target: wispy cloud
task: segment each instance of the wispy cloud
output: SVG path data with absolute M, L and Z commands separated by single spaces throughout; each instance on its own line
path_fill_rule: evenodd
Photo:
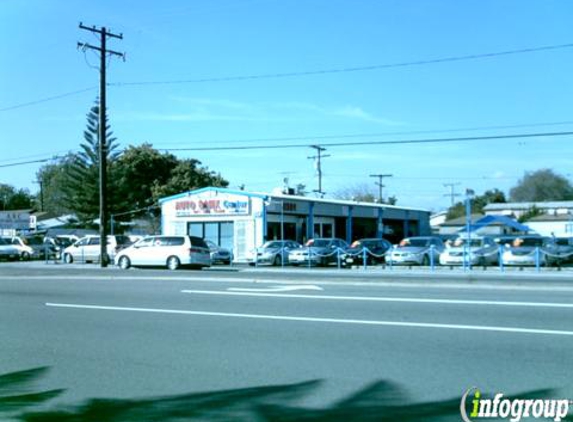
M 341 119 L 359 121 L 389 126 L 403 125 L 403 123 L 377 116 L 358 106 L 350 105 L 329 107 L 307 102 L 273 102 L 253 103 L 217 98 L 173 96 L 168 98 L 177 104 L 171 112 L 136 112 L 122 113 L 115 117 L 125 120 L 171 121 L 186 122 L 214 121 L 279 122 L 299 121 L 303 119 L 318 121 L 322 120 Z
M 386 118 L 379 117 L 372 114 L 366 111 L 359 107 L 353 106 L 345 106 L 345 107 L 335 110 L 332 113 L 333 115 L 347 118 L 352 119 L 362 120 L 367 122 L 376 123 L 389 126 L 398 126 L 403 125 L 403 123 Z

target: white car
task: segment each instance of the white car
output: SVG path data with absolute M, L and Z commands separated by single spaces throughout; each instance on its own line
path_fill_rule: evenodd
M 439 261 L 441 265 L 447 266 L 464 265 L 478 266 L 495 265 L 499 263 L 499 248 L 492 238 L 485 236 L 461 236 L 451 241 L 446 242 L 446 248 L 440 255 Z
M 64 249 L 62 255 L 64 262 L 70 264 L 74 262 L 99 262 L 100 258 L 100 235 L 89 235 L 80 239 L 70 246 Z M 117 252 L 131 244 L 127 236 L 119 235 L 108 235 L 107 238 L 106 252 L 107 254 L 106 258 L 109 262 L 113 261 Z
M 115 258 L 115 264 L 123 269 L 127 269 L 133 266 L 166 266 L 168 269 L 175 270 L 183 266 L 188 266 L 197 268 L 210 267 L 211 263 L 210 249 L 203 239 L 195 236 L 148 236 L 139 241 L 118 253 Z
M 19 252 L 17 248 L 13 245 L 2 238 L 0 238 L 0 259 L 12 260 L 16 260 L 19 259 Z
M 545 252 L 555 253 L 556 248 L 554 243 L 550 238 L 546 238 L 539 236 L 522 236 L 514 239 L 510 245 L 505 245 L 502 257 L 503 264 L 507 266 L 536 266 L 539 260 L 539 265 L 544 266 L 547 262 L 547 256 Z
M 24 260 L 30 260 L 34 253 L 34 249 L 25 244 L 23 240 L 19 237 L 15 236 L 4 236 L 2 238 L 4 242 L 11 245 L 18 251 L 18 255 L 19 259 Z

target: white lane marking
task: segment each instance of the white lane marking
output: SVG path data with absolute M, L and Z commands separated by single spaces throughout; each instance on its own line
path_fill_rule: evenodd
M 547 285 L 533 285 L 519 284 L 517 277 L 506 281 L 511 285 L 494 284 L 489 280 L 472 280 L 470 285 L 467 281 L 461 280 L 458 284 L 429 280 L 425 282 L 415 281 L 410 282 L 394 281 L 356 281 L 340 280 L 334 281 L 312 280 L 313 284 L 320 285 L 374 287 L 407 288 L 417 289 L 422 288 L 433 290 L 476 290 L 481 291 L 485 290 L 500 291 L 537 291 L 553 293 L 558 292 L 573 292 L 573 286 Z M 148 281 L 181 281 L 192 282 L 196 281 L 212 283 L 265 284 L 291 285 L 308 284 L 308 280 L 303 281 L 291 280 L 286 281 L 280 280 L 260 278 L 221 277 L 185 276 L 117 276 L 113 275 L 105 276 L 87 276 L 83 275 L 63 276 L 37 276 L 15 275 L 13 276 L 0 276 L 0 280 L 24 279 L 29 280 L 50 280 L 82 282 L 92 280 L 127 281 L 143 280 Z M 565 279 L 556 282 L 567 282 L 569 279 Z M 541 275 L 539 282 L 544 283 Z
M 320 291 L 324 289 L 314 285 L 285 285 L 281 286 L 273 286 L 262 288 L 228 288 L 227 290 L 231 292 L 280 292 L 302 290 L 316 290 Z M 185 292 L 191 292 L 189 291 L 182 291 Z
M 309 317 L 283 316 L 276 315 L 254 314 L 230 313 L 203 311 L 176 310 L 168 309 L 142 308 L 109 306 L 77 304 L 55 303 L 45 303 L 46 306 L 51 307 L 81 309 L 118 311 L 171 314 L 239 318 L 286 321 L 309 322 L 363 325 L 417 328 L 452 329 L 457 330 L 484 331 L 510 333 L 573 336 L 573 331 L 510 327 L 465 325 L 415 322 L 386 321 Z
M 305 299 L 328 300 L 362 301 L 383 302 L 419 303 L 428 304 L 476 305 L 487 306 L 504 306 L 527 307 L 566 308 L 573 308 L 573 303 L 567 303 L 529 302 L 507 301 L 499 301 L 443 299 L 407 298 L 400 297 L 352 296 L 316 295 L 292 294 L 278 294 L 272 293 L 257 292 L 253 288 L 253 292 L 247 291 L 234 291 L 239 289 L 227 289 L 232 291 L 191 290 L 181 290 L 181 293 L 193 294 L 212 295 L 246 296 L 259 297 L 294 298 Z

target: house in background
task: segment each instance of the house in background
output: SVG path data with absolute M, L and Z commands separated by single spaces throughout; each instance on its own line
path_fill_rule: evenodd
M 499 215 L 512 216 L 517 219 L 518 219 L 534 208 L 547 215 L 566 215 L 573 214 L 573 201 L 549 201 L 547 202 L 535 202 L 493 203 L 486 205 L 483 209 L 486 215 Z
M 525 223 L 533 230 L 542 236 L 557 237 L 573 237 L 573 214 L 556 214 L 558 215 L 543 214 L 530 219 Z

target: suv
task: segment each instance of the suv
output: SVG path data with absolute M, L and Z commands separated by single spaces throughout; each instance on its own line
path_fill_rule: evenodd
M 64 262 L 68 263 L 77 262 L 99 262 L 100 258 L 100 235 L 89 235 L 80 239 L 70 246 L 64 249 L 63 254 L 62 254 Z M 106 248 L 107 254 L 105 258 L 108 262 L 114 259 L 117 252 L 131 244 L 129 237 L 121 235 L 108 235 Z
M 127 269 L 131 266 L 166 266 L 168 269 L 175 270 L 183 266 L 190 266 L 198 268 L 209 267 L 211 264 L 210 248 L 203 239 L 195 236 L 164 236 L 150 236 L 146 237 L 118 253 L 115 258 L 116 265 L 123 269 Z

